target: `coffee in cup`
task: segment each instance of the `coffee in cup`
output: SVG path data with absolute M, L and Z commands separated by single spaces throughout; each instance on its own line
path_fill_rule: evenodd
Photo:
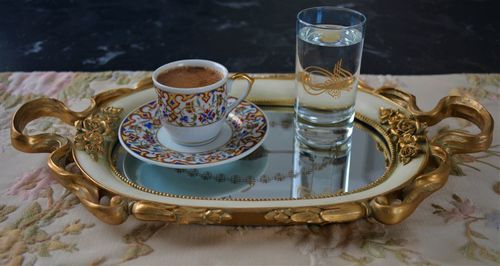
M 180 88 L 192 88 L 208 86 L 213 84 L 222 79 L 222 74 L 210 68 L 205 67 L 191 66 L 183 66 L 185 67 L 180 67 L 166 70 L 166 71 L 159 73 L 157 78 L 158 82 L 166 86 Z

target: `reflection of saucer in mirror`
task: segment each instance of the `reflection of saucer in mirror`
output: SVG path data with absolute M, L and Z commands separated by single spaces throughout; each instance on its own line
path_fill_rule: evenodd
M 259 176 L 266 170 L 268 161 L 267 155 L 261 156 L 254 156 L 250 155 L 245 159 L 232 162 L 223 165 L 198 169 L 175 169 L 163 167 L 141 161 L 123 152 L 125 156 L 118 167 L 129 183 L 133 183 L 134 186 L 149 190 L 157 194 L 168 194 L 176 196 L 206 197 L 213 198 L 229 197 L 231 193 L 243 192 L 251 188 Z M 259 149 L 253 153 L 259 153 Z

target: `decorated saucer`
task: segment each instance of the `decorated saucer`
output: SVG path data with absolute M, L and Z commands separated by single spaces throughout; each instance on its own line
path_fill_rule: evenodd
M 255 150 L 264 142 L 268 129 L 267 123 L 268 119 L 262 110 L 251 102 L 243 101 L 230 113 L 218 136 L 212 142 L 198 146 L 183 146 L 172 141 L 168 133 L 162 126 L 156 115 L 157 109 L 157 101 L 155 100 L 144 104 L 127 115 L 123 120 L 119 129 L 119 140 L 123 147 L 133 156 L 143 161 L 164 167 L 186 169 L 192 169 L 219 165 L 234 161 L 247 156 Z M 237 98 L 229 97 L 228 104 L 234 102 Z

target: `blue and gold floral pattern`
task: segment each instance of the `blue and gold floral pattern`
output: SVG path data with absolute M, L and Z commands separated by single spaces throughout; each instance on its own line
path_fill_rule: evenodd
M 249 102 L 244 101 L 230 113 L 228 122 L 232 130 L 232 135 L 230 140 L 222 146 L 210 151 L 198 153 L 188 153 L 171 150 L 161 144 L 156 137 L 158 130 L 162 127 L 160 122 L 155 115 L 157 108 L 157 101 L 152 101 L 143 105 L 128 115 L 123 121 L 119 131 L 120 137 L 125 146 L 132 152 L 141 157 L 160 163 L 175 165 L 206 165 L 218 163 L 229 160 L 257 148 L 263 141 L 267 131 L 267 120 L 263 112 L 255 105 Z M 237 99 L 232 97 L 228 99 L 229 104 L 234 103 Z M 199 115 L 199 117 L 206 115 L 208 120 L 212 114 L 207 113 Z
M 224 87 L 220 87 L 206 92 L 194 94 L 178 94 L 157 89 L 156 90 L 158 97 L 159 95 L 158 103 L 160 107 L 162 122 L 178 126 L 205 126 L 217 122 L 225 116 L 226 110 L 227 92 Z

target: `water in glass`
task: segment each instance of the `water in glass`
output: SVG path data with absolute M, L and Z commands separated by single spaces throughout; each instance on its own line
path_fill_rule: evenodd
M 297 38 L 296 72 L 297 78 L 297 97 L 295 107 L 297 137 L 313 147 L 328 148 L 347 143 L 352 133 L 352 123 L 354 119 L 354 108 L 361 58 L 363 33 L 358 29 L 336 25 L 324 25 L 306 26 L 298 29 Z

